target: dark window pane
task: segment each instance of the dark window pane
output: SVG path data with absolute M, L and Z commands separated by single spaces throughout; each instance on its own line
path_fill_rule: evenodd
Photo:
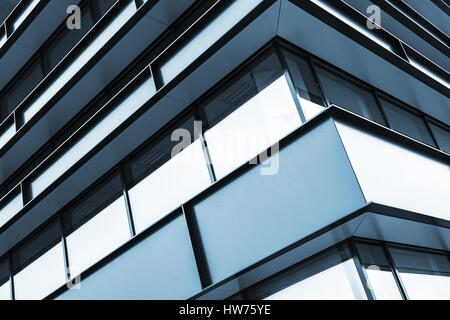
M 70 30 L 64 25 L 58 35 L 54 38 L 52 40 L 50 44 L 43 53 L 50 71 L 62 60 L 81 39 L 91 28 L 93 25 L 92 15 L 89 8 L 91 7 L 85 5 L 85 6 L 81 8 L 81 29 L 76 29 Z
M 7 258 L 2 261 L 0 261 L 0 286 L 2 286 L 5 282 L 9 280 L 9 266 Z
M 182 120 L 175 125 L 171 131 L 158 140 L 158 141 L 147 146 L 138 154 L 125 165 L 126 179 L 127 188 L 130 188 L 137 184 L 146 177 L 156 170 L 165 163 L 171 159 L 171 154 L 174 147 L 181 142 L 178 140 L 172 140 L 172 132 L 177 129 L 184 129 L 188 131 L 192 140 L 197 139 L 194 135 L 194 117 L 192 116 Z
M 397 248 L 389 248 L 395 265 L 398 270 L 401 279 L 409 298 L 413 300 L 430 299 L 441 299 L 450 300 L 450 263 L 447 256 L 423 251 L 416 251 Z
M 429 123 L 429 125 L 434 136 L 434 137 L 438 144 L 440 149 L 445 152 L 450 154 L 450 131 L 443 128 L 432 123 Z
M 63 215 L 64 232 L 67 236 L 105 208 L 116 199 L 122 196 L 122 188 L 119 175 L 114 175 L 101 182 L 101 185 L 93 191 L 88 193 L 81 199 L 67 210 Z
M 10 300 L 11 298 L 11 289 L 9 279 L 9 264 L 7 259 L 2 260 L 4 261 L 0 261 L 0 300 Z
M 308 62 L 304 59 L 296 56 L 284 50 L 284 53 L 288 67 L 299 96 L 298 98 L 303 112 L 307 120 L 308 120 L 323 110 L 325 105 L 319 88 L 310 69 Z
M 53 246 L 61 240 L 61 236 L 59 224 L 56 222 L 52 223 L 30 239 L 17 250 L 12 254 L 12 264 L 13 272 L 16 273 L 24 268 L 34 260 L 35 260 Z
M 30 299 L 43 299 L 66 282 L 66 275 L 59 223 L 56 222 L 51 224 L 29 240 L 12 254 L 12 261 L 14 273 L 14 282 L 15 296 L 17 300 Z
M 100 182 L 99 186 L 90 191 L 66 211 L 63 215 L 63 222 L 66 239 L 68 258 L 70 266 L 70 273 L 72 278 L 76 276 L 116 249 L 131 237 L 122 186 L 119 174 L 115 174 Z
M 224 90 L 221 94 L 217 96 L 203 107 L 209 126 L 212 127 L 222 120 L 246 102 L 255 96 L 283 74 L 280 63 L 276 54 L 272 54 L 247 73 L 236 80 Z
M 387 119 L 391 128 L 410 137 L 420 141 L 427 144 L 434 146 L 434 144 L 430 134 L 422 118 L 394 104 L 382 99 L 381 103 Z
M 380 124 L 385 125 L 384 121 L 372 93 L 338 76 L 321 68 L 317 68 L 318 76 L 323 87 L 324 93 L 330 104 L 335 104 L 341 107 Z
M 37 85 L 43 78 L 43 75 L 39 61 L 35 60 L 30 66 L 21 72 L 20 76 L 16 79 L 14 79 L 14 83 L 12 87 L 6 92 L 4 99 L 2 102 L 2 108 L 4 108 L 1 116 L 5 117 L 11 113 L 26 97 Z
M 94 0 L 98 2 L 99 7 L 101 16 L 102 16 L 118 1 L 116 0 Z

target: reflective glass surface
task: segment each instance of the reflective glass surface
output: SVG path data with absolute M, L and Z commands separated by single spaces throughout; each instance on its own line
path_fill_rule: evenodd
M 7 259 L 2 260 L 4 261 L 0 261 L 0 300 L 10 300 L 11 298 L 11 288 L 9 278 L 10 278 L 9 269 L 9 264 Z
M 25 111 L 23 116 L 25 122 L 29 121 L 66 83 L 87 63 L 128 20 L 136 11 L 135 3 L 132 0 L 118 15 L 77 57 L 50 85 Z
M 4 225 L 7 222 L 16 214 L 23 208 L 22 194 L 18 193 L 9 200 L 4 206 L 0 208 L 0 227 Z
M 203 29 L 198 34 L 179 50 L 166 62 L 162 65 L 160 70 L 162 79 L 164 83 L 167 83 L 174 78 L 212 45 L 224 35 L 246 15 L 263 1 L 261 0 L 238 0 L 231 3 L 228 7 Z
M 290 74 L 297 91 L 297 95 L 301 106 L 301 109 L 307 121 L 325 109 L 324 105 L 325 105 L 319 88 L 307 61 L 287 51 L 283 51 Z
M 64 213 L 63 217 L 65 234 L 67 235 L 66 239 L 71 278 L 85 270 L 128 240 L 131 236 L 122 188 L 121 182 L 118 175 L 115 175 L 102 182 L 100 186 L 85 196 L 76 204 Z
M 367 299 L 366 295 L 357 272 L 356 266 L 346 250 L 342 248 L 336 249 L 335 248 L 327 252 L 301 264 L 292 271 L 287 272 L 285 276 L 281 275 L 278 284 L 270 288 L 277 291 L 264 298 L 267 300 L 311 300 L 315 299 L 326 300 L 332 299 L 343 300 L 363 300 Z M 267 289 L 269 288 L 267 283 Z
M 234 83 L 217 97 L 207 104 L 204 108 L 209 124 L 212 128 L 204 133 L 213 166 L 218 179 L 222 178 L 244 163 L 267 149 L 301 125 L 301 120 L 294 100 L 285 77 L 282 73 L 275 55 L 271 55 L 264 61 Z
M 372 93 L 344 79 L 337 75 L 322 68 L 316 68 L 324 93 L 330 104 L 335 104 L 354 113 L 383 125 L 385 124 L 376 102 Z
M 0 134 L 0 148 L 1 148 L 13 137 L 16 132 L 15 128 L 15 124 L 14 123 L 8 127 L 7 128 L 5 131 Z
M 381 246 L 364 243 L 357 243 L 356 245 L 361 261 L 362 266 L 364 269 L 367 279 L 367 286 L 372 292 L 376 300 L 401 300 L 402 298 L 391 268 L 388 262 Z
M 416 300 L 450 300 L 450 263 L 447 256 L 433 253 L 396 248 L 389 248 L 391 255 L 409 299 Z
M 16 19 L 14 20 L 13 25 L 13 29 L 16 30 L 19 26 L 26 18 L 36 6 L 40 1 L 41 0 L 31 0 L 31 1 L 28 5 Z
M 445 129 L 442 127 L 432 124 L 434 123 L 429 123 L 430 128 L 435 138 L 440 149 L 445 152 L 450 154 L 450 131 Z
M 15 298 L 19 300 L 40 299 L 44 298 L 66 282 L 66 273 L 64 265 L 63 249 L 61 239 L 59 224 L 55 222 L 46 227 L 20 247 L 12 254 L 12 265 L 14 273 L 14 280 Z
M 132 160 L 126 167 L 129 178 L 128 185 L 132 186 L 128 191 L 136 232 L 141 232 L 208 187 L 211 181 L 201 143 L 198 139 L 191 144 L 194 122 L 192 117 L 186 121 L 175 127 L 185 133 L 187 140 L 179 140 L 180 136 L 176 133 L 167 135 L 157 143 L 150 146 Z M 180 143 L 185 143 L 183 150 L 178 153 L 177 146 L 181 147 Z
M 87 153 L 97 144 L 101 141 L 147 101 L 154 94 L 155 90 L 154 84 L 151 77 L 137 88 L 114 109 L 107 115 L 96 125 L 83 136 L 59 158 L 31 182 L 31 192 L 33 197 L 40 193 Z
M 434 146 L 434 143 L 430 134 L 427 128 L 423 119 L 416 115 L 394 104 L 383 99 L 381 99 L 381 103 L 390 126 L 393 129 L 408 136 L 418 140 L 429 145 Z

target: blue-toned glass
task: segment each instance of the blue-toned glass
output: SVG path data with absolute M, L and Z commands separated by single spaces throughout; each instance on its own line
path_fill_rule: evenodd
M 209 24 L 203 29 L 192 39 L 179 50 L 162 65 L 160 70 L 163 83 L 166 84 L 174 78 L 224 35 L 258 5 L 263 1 L 261 0 L 237 0 L 233 2 Z
M 450 263 L 447 255 L 421 251 L 415 251 L 407 249 L 395 248 L 389 248 L 394 263 L 398 271 L 401 280 L 409 299 L 416 300 L 450 300 Z

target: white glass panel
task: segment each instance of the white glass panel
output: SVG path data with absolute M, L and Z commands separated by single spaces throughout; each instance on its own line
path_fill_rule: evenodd
M 15 299 L 20 300 L 37 300 L 42 299 L 57 289 L 66 282 L 62 243 L 60 242 L 44 254 L 14 276 Z
M 211 129 L 205 133 L 205 139 L 208 144 L 208 148 L 217 179 L 220 179 L 274 144 L 297 128 L 301 125 L 301 120 L 287 83 L 285 77 L 281 76 L 257 95 L 251 99 Z
M 11 289 L 10 282 L 8 279 L 8 281 L 4 283 L 4 284 L 0 286 L 0 300 L 11 300 Z
M 119 198 L 79 228 L 72 233 L 66 238 L 71 276 L 72 278 L 88 268 L 111 252 L 125 242 L 131 238 L 125 204 L 123 197 Z
M 413 300 L 450 300 L 450 276 L 444 276 L 427 274 L 407 273 L 399 273 L 409 298 Z
M 116 108 L 94 127 L 74 145 L 31 183 L 32 196 L 34 197 L 46 188 L 69 168 L 73 165 L 102 140 L 145 103 L 156 92 L 152 78 L 147 80 L 123 101 Z
M 26 18 L 30 13 L 36 6 L 39 2 L 41 0 L 33 0 L 28 6 L 19 16 L 14 22 L 13 25 L 13 29 L 16 30 L 19 26 Z
M 7 222 L 24 207 L 23 206 L 22 196 L 20 192 L 19 194 L 6 204 L 0 211 L 0 227 L 4 225 Z
M 0 136 L 0 148 L 1 148 L 13 137 L 16 132 L 14 124 L 13 124 L 4 131 Z
M 129 195 L 136 231 L 137 233 L 144 230 L 208 187 L 211 182 L 200 140 L 196 141 L 163 165 L 135 186 L 129 190 Z
M 348 260 L 344 262 L 312 276 L 282 290 L 266 298 L 265 300 L 312 300 L 316 299 L 325 300 L 333 299 L 346 300 L 358 300 L 367 299 L 358 275 L 356 268 L 352 260 Z
M 402 296 L 394 279 L 391 271 L 387 271 L 372 269 L 366 269 L 366 273 L 369 281 L 369 284 L 377 300 L 402 300 Z
M 233 3 L 224 11 L 220 14 L 207 26 L 200 32 L 161 67 L 161 74 L 163 82 L 167 83 L 174 78 L 219 39 L 251 11 L 263 1 L 261 0 L 238 0 Z
M 56 80 L 28 107 L 24 113 L 24 121 L 27 122 L 76 74 L 106 43 L 129 19 L 134 13 L 136 9 L 134 1 L 131 1 L 122 11 L 93 41 L 88 47 L 84 49 L 81 53 L 67 68 L 62 74 L 58 76 Z
M 387 42 L 379 37 L 373 32 L 367 28 L 356 23 L 349 19 L 344 15 L 337 11 L 331 6 L 326 3 L 322 0 L 310 0 L 330 13 L 338 18 L 345 23 L 358 31 L 379 44 L 388 50 L 393 52 L 391 45 Z

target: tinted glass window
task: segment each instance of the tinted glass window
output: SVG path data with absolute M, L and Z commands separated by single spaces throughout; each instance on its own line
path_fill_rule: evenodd
M 440 149 L 445 152 L 450 154 L 450 131 L 443 128 L 432 123 L 429 123 L 430 128 L 434 136 L 434 137 L 437 142 Z
M 130 204 L 137 233 L 140 232 L 153 224 L 208 187 L 211 183 L 210 176 L 200 140 L 198 139 L 193 142 L 193 135 L 194 119 L 191 117 L 174 126 L 172 131 L 155 143 L 146 148 L 126 165 L 128 180 Z
M 394 262 L 398 270 L 402 283 L 406 290 L 409 299 L 416 300 L 430 299 L 435 300 L 441 299 L 446 300 L 450 300 L 450 263 L 447 256 L 428 252 L 408 250 L 397 248 L 389 248 Z
M 401 300 L 402 298 L 391 268 L 387 260 L 382 247 L 375 245 L 363 243 L 357 243 L 356 245 L 361 261 L 362 267 L 363 267 L 368 281 L 367 285 L 371 290 L 376 300 Z
M 33 61 L 28 68 L 22 72 L 18 78 L 13 80 L 14 82 L 13 86 L 8 89 L 3 99 L 2 104 L 2 120 L 13 111 L 26 97 L 37 85 L 43 78 L 43 74 L 40 63 L 38 60 Z
M 221 179 L 236 168 L 260 154 L 283 138 L 301 125 L 301 121 L 296 104 L 289 86 L 276 55 L 271 54 L 247 73 L 235 80 L 217 96 L 203 107 L 209 124 L 211 128 L 204 133 L 208 145 L 208 149 L 217 179 Z
M 94 0 L 98 2 L 98 6 L 99 6 L 101 16 L 102 16 L 118 1 L 116 0 Z
M 246 292 L 247 297 L 251 299 L 282 300 L 310 300 L 314 299 L 363 300 L 367 299 L 355 265 L 348 249 L 342 246 L 338 248 L 334 248 L 297 266 L 265 282 L 261 285 Z
M 44 56 L 48 64 L 50 70 L 52 70 L 71 50 L 91 28 L 93 25 L 92 13 L 89 6 L 85 5 L 81 8 L 81 29 L 76 29 L 70 30 L 64 25 L 59 33 L 51 42 L 51 43 L 44 52 Z
M 121 181 L 118 174 L 116 174 L 101 182 L 100 186 L 89 192 L 81 199 L 63 214 L 63 225 L 66 238 L 71 277 L 75 276 L 79 273 L 85 270 L 99 260 L 104 257 L 130 238 L 130 232 Z
M 66 275 L 59 224 L 55 222 L 51 224 L 29 240 L 11 255 L 14 274 L 14 280 L 15 296 L 17 300 L 28 299 L 43 299 L 66 282 Z
M 385 124 L 372 93 L 320 67 L 317 70 L 324 92 L 324 93 L 330 104 L 335 104 L 341 107 L 373 121 L 384 125 Z
M 297 90 L 298 97 L 301 107 L 307 121 L 308 120 L 323 110 L 325 105 L 319 88 L 310 69 L 308 62 L 304 59 L 296 56 L 285 50 L 284 53 L 291 77 Z
M 0 261 L 0 300 L 10 300 L 11 298 L 11 290 L 9 278 L 9 265 L 8 260 L 4 259 L 6 260 Z
M 423 119 L 416 115 L 394 104 L 382 99 L 381 102 L 388 122 L 391 128 L 397 131 L 422 142 L 430 145 L 434 146 L 432 138 L 427 128 Z

